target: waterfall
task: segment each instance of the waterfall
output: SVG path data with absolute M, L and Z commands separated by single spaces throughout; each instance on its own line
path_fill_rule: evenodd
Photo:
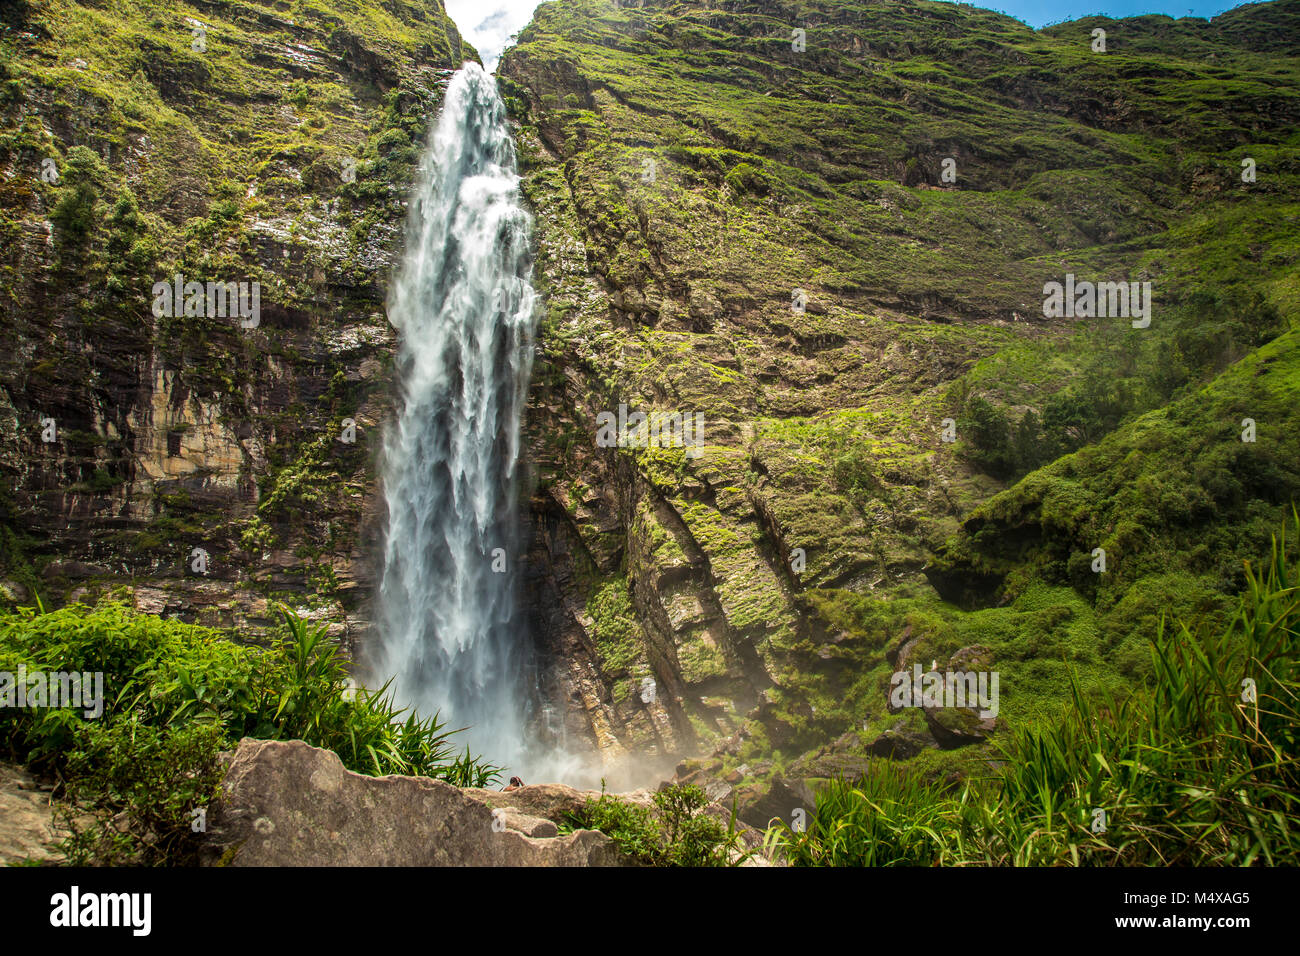
M 396 420 L 386 432 L 382 473 L 387 519 L 377 624 L 379 644 L 373 666 L 381 680 L 392 677 L 396 702 L 427 716 L 437 710 L 450 728 L 470 727 L 460 742 L 495 763 L 522 770 L 530 764 L 525 748 L 525 633 L 515 600 L 519 538 L 516 502 L 521 420 L 531 365 L 534 295 L 531 284 L 530 219 L 522 204 L 512 138 L 493 77 L 471 62 L 453 76 L 420 164 L 406 224 L 406 250 L 389 297 L 388 317 L 401 336 L 397 370 L 400 393 Z

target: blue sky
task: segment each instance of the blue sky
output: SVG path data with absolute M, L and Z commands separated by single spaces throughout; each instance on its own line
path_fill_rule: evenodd
M 1195 16 L 1207 19 L 1243 4 L 1230 2 L 1201 2 L 1195 0 L 1107 0 L 995 0 L 995 2 L 973 4 L 1008 14 L 1035 27 L 1093 15 L 1103 15 L 1117 18 L 1156 13 L 1177 17 Z
M 1159 12 L 1173 17 L 1195 16 L 1209 18 L 1241 4 L 1228 2 L 1201 2 L 1197 0 L 995 0 L 975 5 L 1005 13 L 1036 27 L 1095 14 L 1123 17 Z M 511 36 L 526 25 L 540 0 L 445 0 L 448 12 L 466 38 L 478 51 L 488 69 L 494 71 L 497 59 Z

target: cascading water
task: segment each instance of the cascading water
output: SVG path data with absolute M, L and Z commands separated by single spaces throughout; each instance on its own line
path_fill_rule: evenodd
M 525 748 L 524 639 L 515 600 L 518 533 L 516 490 L 522 412 L 531 363 L 534 292 L 531 285 L 530 218 L 521 203 L 512 138 L 493 77 L 471 62 L 453 76 L 420 165 L 408 216 L 406 251 L 390 295 L 387 314 L 402 336 L 398 362 L 401 407 L 385 441 L 383 475 L 387 523 L 379 601 L 379 653 L 374 665 L 381 679 L 392 677 L 396 701 L 427 716 L 437 710 L 450 727 L 469 727 L 466 743 L 494 763 L 525 771 L 533 762 Z

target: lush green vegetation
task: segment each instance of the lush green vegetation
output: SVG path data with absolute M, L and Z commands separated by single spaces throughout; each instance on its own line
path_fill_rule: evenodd
M 1129 696 L 1087 695 L 1075 684 L 1072 704 L 1061 719 L 1019 729 L 1000 746 L 998 772 L 968 779 L 955 790 L 886 761 L 860 781 L 835 780 L 822 790 L 804 832 L 780 823 L 768 832 L 768 845 L 798 865 L 1294 865 L 1300 861 L 1300 760 L 1296 750 L 1300 716 L 1300 548 L 1284 539 L 1275 541 L 1271 555 L 1258 569 L 1246 568 L 1246 591 L 1228 627 L 1205 628 L 1184 623 L 1158 627 L 1151 645 L 1152 677 L 1148 686 Z
M 1300 493 L 1300 63 L 1294 44 L 1298 0 L 1250 5 L 1208 22 L 1160 17 L 1084 20 L 1038 31 L 991 11 L 923 0 L 763 2 L 563 0 L 543 5 L 501 68 L 539 238 L 537 278 L 547 306 L 530 428 L 542 479 L 597 565 L 577 575 L 591 655 L 631 744 L 704 751 L 744 727 L 744 742 L 725 762 L 785 766 L 851 731 L 861 751 L 900 722 L 882 704 L 892 666 L 884 654 L 908 635 L 924 661 L 979 644 L 1004 673 L 1002 718 L 1015 740 L 1096 741 L 1054 718 L 1164 678 L 1160 654 L 1182 652 L 1173 630 L 1149 653 L 1162 615 L 1196 623 L 1196 633 L 1227 635 L 1246 557 L 1258 554 Z M 194 7 L 179 0 L 24 0 L 0 10 L 0 237 L 0 439 L 0 589 L 2 604 L 36 592 L 75 601 L 79 586 L 48 565 L 71 553 L 66 509 L 89 509 L 82 558 L 106 570 L 86 583 L 93 595 L 127 563 L 156 585 L 156 559 L 193 536 L 275 598 L 285 550 L 295 553 L 309 604 L 341 602 L 336 559 L 353 551 L 373 456 L 336 440 L 343 417 L 383 406 L 382 281 L 421 136 L 439 93 L 435 70 L 471 56 L 436 4 L 419 0 L 252 0 Z M 15 755 L 65 777 L 69 794 L 99 817 L 125 809 L 132 823 L 121 840 L 99 821 L 73 844 L 75 859 L 175 858 L 185 853 L 187 811 L 212 792 L 221 751 L 244 733 L 308 735 L 366 773 L 392 767 L 468 780 L 489 769 L 453 752 L 437 722 L 393 727 L 383 699 L 349 700 L 327 643 L 291 620 L 276 647 L 193 650 L 203 632 L 105 607 L 3 618 L 61 648 L 82 623 L 152 647 L 115 675 L 114 706 L 100 723 L 25 714 L 14 728 Z M 934 780 L 984 773 L 987 749 L 920 752 L 906 775 L 886 761 L 859 786 L 831 784 L 826 814 L 876 831 L 873 862 L 946 859 L 924 832 L 964 834 Z M 152 319 L 149 283 L 177 271 L 261 280 L 269 321 L 247 336 L 206 318 Z M 592 416 L 620 404 L 703 413 L 706 453 L 591 449 Z M 1064 275 L 1154 282 L 1153 324 L 1043 318 L 1040 288 Z M 155 478 L 159 447 L 200 416 L 229 430 L 190 476 Z M 1012 785 L 998 784 L 1017 804 L 999 838 L 961 850 L 968 859 L 1016 859 L 1031 822 L 1060 823 Z M 610 804 L 595 812 L 648 862 L 666 854 L 665 817 Z M 682 685 L 650 720 L 634 691 L 653 661 Z M 61 418 L 57 448 L 37 443 L 29 424 L 46 411 Z M 237 482 L 258 504 L 227 509 L 207 492 Z M 105 525 L 115 493 L 148 522 Z M 1048 860 L 1062 845 L 1030 841 L 1024 860 Z M 1138 812 L 1178 795 L 1137 788 Z M 1137 746 L 1098 738 L 1109 762 Z M 1109 31 L 1109 53 L 1089 50 L 1094 25 Z M 957 442 L 939 440 L 943 419 L 955 419 Z M 1065 755 L 1050 773 L 1084 775 Z M 805 51 L 789 42 L 797 24 L 808 26 Z M 807 293 L 807 311 L 791 313 L 794 288 Z M 916 713 L 900 730 L 926 733 Z
M 283 608 L 283 628 L 269 647 L 239 643 L 223 632 L 134 612 L 122 604 L 105 603 L 96 607 L 72 606 L 52 612 L 28 608 L 0 614 L 0 671 L 103 673 L 104 709 L 100 717 L 87 720 L 79 709 L 0 708 L 0 735 L 11 757 L 64 782 L 65 819 L 74 833 L 66 845 L 72 863 L 187 863 L 195 851 L 191 811 L 209 805 L 221 778 L 220 751 L 232 749 L 241 738 L 297 739 L 335 751 L 350 770 L 372 775 L 409 774 L 435 777 L 460 786 L 486 786 L 497 777 L 499 769 L 454 746 L 454 733 L 436 719 L 395 711 L 386 687 L 373 691 L 354 687 L 324 625 L 312 624 Z
M 966 605 L 1009 601 L 1037 581 L 1071 585 L 1110 620 L 1110 637 L 1124 624 L 1132 634 L 1146 630 L 1174 578 L 1179 578 L 1177 614 L 1190 613 L 1204 591 L 1234 596 L 1245 586 L 1241 563 L 1266 548 L 1272 532 L 1300 496 L 1300 440 L 1294 422 L 1300 402 L 1300 333 L 1291 330 L 1250 353 L 1208 384 L 1159 409 L 1135 418 L 1102 440 L 1041 469 L 971 511 L 961 531 L 941 549 L 929 572 L 943 594 Z M 1105 573 L 1092 572 L 1093 551 L 1101 547 L 1107 554 Z
M 611 838 L 621 851 L 640 864 L 650 866 L 684 866 L 693 867 L 738 865 L 751 855 L 740 848 L 734 813 L 726 826 L 703 810 L 709 802 L 702 789 L 693 785 L 675 785 L 666 787 L 653 794 L 653 810 L 605 793 L 603 783 L 600 798 L 590 798 L 581 810 L 573 814 L 563 829 L 567 832 L 577 829 L 599 830 Z
M 726 622 L 720 655 L 689 674 L 684 707 L 704 738 L 720 743 L 712 702 L 750 694 L 751 649 L 773 683 L 759 712 L 727 713 L 726 730 L 744 722 L 748 740 L 727 766 L 802 753 L 850 732 L 882 733 L 883 646 L 910 625 L 938 656 L 970 642 L 996 647 L 1009 672 L 1008 721 L 1036 719 L 1069 699 L 1060 664 L 1066 656 L 1086 687 L 1119 691 L 1146 672 L 1149 635 L 1160 611 L 1223 621 L 1242 586 L 1241 559 L 1259 552 L 1297 495 L 1299 281 L 1300 65 L 1294 46 L 1297 0 L 1247 5 L 1214 18 L 1089 18 L 1038 31 L 994 11 L 926 0 L 741 3 L 564 1 L 543 5 L 502 60 L 503 88 L 519 125 L 526 191 L 539 210 L 538 280 L 548 304 L 539 406 L 567 410 L 533 427 L 551 451 L 543 482 L 598 487 L 604 477 L 566 436 L 617 404 L 701 411 L 709 422 L 705 456 L 672 469 L 647 454 L 621 462 L 655 490 L 654 508 L 624 495 L 629 581 L 683 574 L 683 554 L 709 568 L 661 597 L 662 611 L 693 594 Z M 1125 318 L 1053 319 L 1043 315 L 1044 282 L 1078 278 L 1152 282 L 1151 325 L 1135 330 Z M 589 548 L 609 548 L 605 514 L 574 522 Z M 649 595 L 633 592 L 644 645 L 660 612 Z M 698 633 L 685 628 L 670 639 L 690 662 Z M 1242 419 L 1258 422 L 1258 442 L 1241 442 Z M 1097 25 L 1109 36 L 1104 55 L 1089 45 Z M 1107 572 L 1090 569 L 1097 547 L 1107 550 Z M 941 441 L 944 419 L 955 420 L 956 442 Z M 794 289 L 806 293 L 805 310 L 791 312 Z M 806 48 L 791 45 L 793 28 L 806 28 Z M 572 267 L 579 240 L 590 269 Z M 591 271 L 606 294 L 591 295 Z

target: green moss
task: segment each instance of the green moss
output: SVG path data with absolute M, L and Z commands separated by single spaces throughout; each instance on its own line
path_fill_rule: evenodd
M 600 665 L 604 673 L 611 678 L 621 677 L 643 656 L 641 632 L 628 589 L 626 578 L 618 577 L 604 582 L 593 591 L 587 601 L 586 614 L 592 622 L 588 630 L 596 644 Z
M 888 675 L 881 648 L 910 626 L 928 660 L 974 642 L 995 647 L 1008 669 L 1010 715 L 1030 723 L 1062 703 L 1064 660 L 1079 666 L 1090 692 L 1141 677 L 1141 647 L 1161 609 L 1213 614 L 1241 583 L 1240 564 L 1292 496 L 1293 387 L 1263 364 L 1241 372 L 1263 377 L 1244 402 L 1208 401 L 1204 389 L 1247 355 L 1260 355 L 1295 322 L 1297 140 L 1286 116 L 1300 100 L 1295 59 L 1262 51 L 1260 36 L 1287 33 L 1285 4 L 1257 5 L 1240 15 L 1241 32 L 1203 21 L 1139 18 L 1114 26 L 1118 53 L 1097 57 L 1066 26 L 1038 32 L 995 12 L 927 2 L 884 5 L 814 1 L 796 10 L 567 0 L 541 7 L 501 69 L 520 128 L 526 192 L 539 212 L 538 282 L 547 298 L 548 403 L 570 408 L 581 381 L 591 404 L 703 412 L 706 454 L 690 461 L 653 450 L 620 453 L 618 473 L 637 472 L 626 519 L 639 576 L 687 566 L 708 568 L 699 593 L 716 599 L 734 641 L 755 651 L 777 685 L 753 749 L 812 745 L 877 713 Z M 1064 276 L 1151 279 L 1156 292 L 1152 326 L 1137 331 L 1124 321 L 1050 321 L 1042 315 L 1042 284 Z M 678 650 L 700 675 L 721 668 L 688 631 Z M 1260 422 L 1260 441 L 1248 449 L 1229 441 L 1243 416 Z M 1248 190 L 1236 178 L 1245 154 L 1270 171 Z M 807 52 L 790 50 L 790 19 L 810 22 Z M 576 453 L 565 480 L 599 480 Z M 1107 549 L 1108 574 L 1091 573 L 1095 547 Z M 939 179 L 941 160 L 956 159 L 957 183 Z M 956 442 L 940 440 L 946 418 L 956 421 Z M 925 576 L 962 608 L 936 597 Z

